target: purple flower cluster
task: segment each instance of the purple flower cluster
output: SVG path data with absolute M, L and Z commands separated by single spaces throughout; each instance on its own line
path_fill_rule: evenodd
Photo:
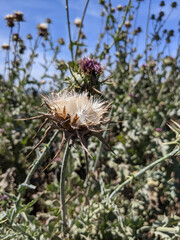
M 132 98 L 134 98 L 135 95 L 132 93 L 131 93 L 128 95 Z
M 5 130 L 4 129 L 0 129 L 0 133 L 3 133 Z
M 91 74 L 97 76 L 95 75 L 99 75 L 103 72 L 103 68 L 102 68 L 100 63 L 98 63 L 95 59 L 91 59 L 87 57 L 87 58 L 84 57 L 81 61 L 81 63 L 80 61 L 82 71 L 86 74 Z
M 161 128 L 156 128 L 155 130 L 158 132 L 162 132 L 164 130 Z
M 9 197 L 7 195 L 3 195 L 2 198 L 4 200 L 5 200 Z

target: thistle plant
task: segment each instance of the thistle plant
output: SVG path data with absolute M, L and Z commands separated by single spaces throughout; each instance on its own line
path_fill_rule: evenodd
M 88 98 L 88 94 L 84 92 L 80 94 L 73 92 L 69 92 L 66 90 L 59 93 L 54 93 L 49 97 L 43 96 L 43 104 L 47 106 L 48 111 L 47 113 L 41 112 L 40 115 L 33 117 L 24 119 L 24 120 L 37 119 L 44 119 L 44 121 L 39 128 L 38 132 L 46 125 L 48 125 L 42 138 L 36 145 L 28 155 L 28 156 L 44 141 L 46 137 L 49 132 L 55 129 L 61 130 L 63 133 L 63 137 L 59 148 L 56 153 L 51 162 L 59 155 L 64 145 L 68 140 L 68 144 L 65 151 L 62 165 L 60 181 L 61 187 L 62 218 L 63 223 L 63 227 L 66 227 L 65 211 L 65 200 L 64 191 L 65 174 L 67 162 L 67 157 L 69 144 L 73 144 L 74 141 L 78 141 L 82 147 L 84 151 L 86 162 L 86 171 L 88 175 L 88 154 L 92 159 L 92 157 L 88 150 L 88 140 L 89 136 L 95 136 L 101 141 L 110 149 L 111 149 L 109 145 L 100 133 L 106 130 L 100 128 L 109 121 L 104 115 L 108 112 L 109 105 L 106 102 L 95 99 L 92 96 Z
M 172 14 L 177 14 L 178 2 L 161 1 L 160 3 L 149 1 L 126 1 L 115 7 L 114 1 L 100 0 L 100 20 L 98 41 L 93 50 L 94 41 L 90 41 L 88 32 L 92 30 L 91 23 L 92 14 L 86 14 L 88 8 L 99 4 L 87 0 L 81 4 L 82 15 L 74 20 L 70 14 L 73 1 L 65 0 L 69 41 L 57 25 L 59 36 L 52 34 L 51 23 L 56 24 L 57 19 L 52 16 L 36 26 L 36 33 L 32 34 L 21 26 L 24 20 L 29 21 L 20 10 L 5 16 L 5 23 L 9 31 L 9 36 L 1 46 L 4 57 L 4 75 L 0 76 L 0 105 L 2 112 L 0 119 L 0 157 L 1 161 L 0 178 L 0 239 L 33 239 L 79 239 L 114 239 L 176 239 L 180 237 L 180 219 L 179 142 L 179 119 L 180 115 L 179 104 L 179 73 L 180 69 L 179 30 L 178 18 L 171 18 Z M 143 18 L 147 24 L 141 24 L 142 16 L 140 11 L 148 10 Z M 21 122 L 15 119 L 25 117 L 30 120 Z M 109 112 L 108 98 L 114 105 Z M 43 100 L 42 109 L 36 105 Z M 62 54 L 69 49 L 71 55 Z M 110 134 L 107 134 L 111 123 L 113 118 Z M 112 145 L 116 158 L 110 151 Z M 38 129 L 34 139 L 32 137 Z M 100 99 L 94 98 L 101 95 Z M 33 74 L 37 70 L 39 74 Z

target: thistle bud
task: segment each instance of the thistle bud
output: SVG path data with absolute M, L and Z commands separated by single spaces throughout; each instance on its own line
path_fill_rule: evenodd
M 161 7 L 165 6 L 165 2 L 163 1 L 161 1 L 160 4 Z
M 171 6 L 172 8 L 176 8 L 177 6 L 177 2 L 172 2 Z
M 115 12 L 115 8 L 113 7 L 110 9 L 111 13 L 114 13 Z
M 58 41 L 58 42 L 60 45 L 64 45 L 65 43 L 64 39 L 63 38 L 59 38 Z
M 86 39 L 86 36 L 81 30 L 80 35 L 81 40 L 82 39 Z
M 30 34 L 28 34 L 27 37 L 28 40 L 31 40 L 32 39 L 32 35 Z
M 18 33 L 14 33 L 12 37 L 12 41 L 17 42 L 19 39 L 19 34 Z
M 53 21 L 49 18 L 45 18 L 47 19 L 45 20 L 47 24 L 51 24 L 52 22 Z

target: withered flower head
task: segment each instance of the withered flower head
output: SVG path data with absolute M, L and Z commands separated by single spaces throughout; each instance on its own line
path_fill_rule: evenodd
M 121 11 L 123 9 L 122 5 L 118 5 L 117 8 L 118 11 Z
M 73 130 L 73 125 L 79 128 L 85 128 L 83 127 L 89 128 L 92 126 L 96 126 L 102 123 L 104 119 L 104 115 L 107 111 L 107 106 L 106 108 L 105 103 L 98 100 L 94 100 L 92 97 L 88 98 L 87 93 L 77 94 L 79 93 L 64 91 L 66 92 L 52 94 L 51 98 L 44 97 L 45 102 L 46 102 L 53 114 L 56 114 L 64 119 L 68 116 L 70 120 L 69 124 L 68 129 L 72 128 Z M 66 114 L 64 112 L 65 110 Z
M 38 32 L 39 36 L 46 37 L 48 36 L 48 24 L 46 23 L 41 23 L 37 25 Z
M 86 74 L 91 74 L 97 76 L 95 75 L 99 75 L 103 72 L 103 68 L 102 68 L 100 63 L 98 63 L 95 59 L 91 59 L 87 57 L 87 58 L 84 57 L 81 61 L 81 63 L 80 61 L 82 71 Z
M 74 21 L 74 23 L 76 27 L 80 27 L 82 23 L 80 18 L 76 18 Z
M 125 25 L 126 28 L 130 28 L 132 26 L 130 22 L 128 21 L 126 21 L 124 25 Z
M 91 156 L 87 148 L 87 144 L 88 136 L 92 135 L 98 138 L 110 149 L 109 145 L 105 141 L 101 134 L 102 130 L 100 125 L 105 124 L 109 121 L 104 115 L 108 112 L 109 105 L 105 102 L 99 100 L 92 97 L 88 97 L 87 93 L 80 94 L 73 92 L 63 91 L 65 92 L 55 93 L 50 97 L 44 97 L 43 95 L 43 100 L 48 109 L 48 113 L 42 113 L 38 116 L 26 119 L 24 120 L 35 119 L 45 119 L 43 123 L 40 127 L 39 131 L 44 125 L 49 123 L 44 135 L 40 141 L 28 155 L 30 155 L 44 140 L 48 132 L 54 129 L 59 129 L 63 131 L 64 136 L 61 143 L 60 147 L 54 157 L 53 160 L 57 157 L 61 150 L 67 140 L 72 140 L 70 141 L 78 140 L 83 148 L 86 158 L 87 163 L 87 153 Z
M 3 18 L 7 21 L 7 25 L 10 27 L 14 27 L 14 23 L 15 19 L 14 20 L 14 15 L 10 14 L 7 15 Z
M 1 45 L 1 48 L 4 50 L 9 50 L 10 49 L 10 45 L 5 43 Z
M 25 15 L 20 11 L 15 11 L 14 14 L 14 20 L 18 22 L 24 21 L 23 16 Z

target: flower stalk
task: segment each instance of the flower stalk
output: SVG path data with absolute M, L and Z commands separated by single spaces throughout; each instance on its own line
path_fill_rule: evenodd
M 125 181 L 117 187 L 114 190 L 110 195 L 109 198 L 111 199 L 122 189 L 128 184 L 134 180 L 135 179 L 142 175 L 148 170 L 152 168 L 158 164 L 162 162 L 168 158 L 176 154 L 180 149 L 178 148 L 177 148 L 165 156 L 155 161 L 142 169 L 134 175 L 130 177 Z
M 66 220 L 66 213 L 65 196 L 65 183 L 66 171 L 67 163 L 69 152 L 69 139 L 68 139 L 65 150 L 62 163 L 60 177 L 60 197 L 62 210 L 61 211 L 61 215 L 63 231 L 64 235 L 66 234 L 66 229 L 67 225 Z

